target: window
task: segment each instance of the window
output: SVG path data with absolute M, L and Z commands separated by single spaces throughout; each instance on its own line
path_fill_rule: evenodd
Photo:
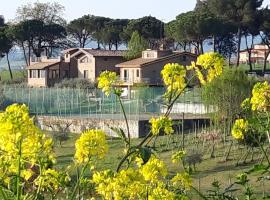
M 108 58 L 104 58 L 104 61 L 108 61 Z
M 138 68 L 136 71 L 136 76 L 137 78 L 140 77 L 140 70 Z
M 187 57 L 185 55 L 182 57 L 182 61 L 187 61 Z
M 31 78 L 37 78 L 38 76 L 37 70 L 31 70 Z
M 84 70 L 84 78 L 87 79 L 88 79 L 88 70 Z
M 128 78 L 128 70 L 124 70 L 124 79 L 127 80 Z
M 52 70 L 52 78 L 58 78 L 58 70 Z
M 40 78 L 45 78 L 45 70 L 40 70 Z
M 64 77 L 62 78 L 68 78 L 69 76 L 69 70 L 64 70 Z
M 91 59 L 87 57 L 85 57 L 79 62 L 84 63 L 91 63 Z

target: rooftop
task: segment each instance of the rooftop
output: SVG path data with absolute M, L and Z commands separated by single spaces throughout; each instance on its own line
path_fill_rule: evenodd
M 95 57 L 122 57 L 124 56 L 126 51 L 124 50 L 103 50 L 99 49 L 83 48 L 70 48 L 72 49 L 68 49 L 63 52 L 65 53 L 70 52 L 75 50 L 88 53 L 94 56 Z
M 46 68 L 49 67 L 53 66 L 60 63 L 61 62 L 38 62 L 40 63 L 36 63 L 31 65 L 26 68 L 28 69 L 32 69 L 41 70 Z
M 156 58 L 139 58 L 131 60 L 121 63 L 115 66 L 118 67 L 142 67 L 153 63 L 158 62 L 169 59 L 182 55 L 188 55 L 192 56 L 197 57 L 196 55 L 188 52 L 175 52 L 172 54 L 167 56 Z

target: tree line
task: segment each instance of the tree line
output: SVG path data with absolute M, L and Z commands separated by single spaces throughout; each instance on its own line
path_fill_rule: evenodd
M 52 56 L 55 49 L 62 49 L 72 47 L 77 47 L 84 48 L 92 41 L 96 41 L 98 49 L 118 49 L 120 45 L 126 45 L 128 48 L 127 59 L 132 59 L 140 56 L 140 51 L 147 48 L 156 49 L 161 47 L 189 51 L 192 49 L 198 54 L 204 53 L 204 44 L 207 43 L 212 46 L 213 51 L 218 52 L 230 60 L 234 54 L 237 58 L 237 65 L 239 65 L 239 60 L 241 40 L 245 40 L 247 50 L 249 54 L 249 61 L 250 69 L 252 71 L 251 52 L 255 37 L 259 36 L 263 44 L 267 45 L 270 50 L 270 12 L 268 7 L 262 8 L 263 0 L 208 0 L 200 1 L 198 0 L 194 10 L 179 15 L 172 21 L 165 23 L 155 17 L 147 16 L 137 19 L 113 19 L 106 17 L 90 15 L 86 15 L 68 22 L 62 17 L 65 9 L 60 3 L 43 3 L 39 2 L 23 5 L 17 9 L 16 18 L 12 23 L 5 23 L 4 18 L 0 17 L 0 52 L 2 57 L 6 57 L 9 63 L 8 55 L 12 48 L 20 47 L 23 51 L 26 66 L 30 65 L 30 60 L 32 56 L 39 57 L 44 54 L 49 57 Z M 266 51 L 265 58 L 270 54 L 270 51 Z M 265 59 L 264 64 L 265 71 L 267 60 Z M 10 74 L 12 78 L 11 69 Z

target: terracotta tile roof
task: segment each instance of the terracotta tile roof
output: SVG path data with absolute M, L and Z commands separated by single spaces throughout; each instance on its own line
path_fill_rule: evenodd
M 108 57 L 123 57 L 126 51 L 124 50 L 105 50 L 89 49 L 81 49 L 92 55 L 96 57 L 100 56 L 101 57 L 105 56 Z
M 61 62 L 38 62 L 40 63 L 36 63 L 27 67 L 27 69 L 45 69 L 45 68 L 53 66 L 60 63 Z
M 146 65 L 162 61 L 166 60 L 182 55 L 188 55 L 192 56 L 197 57 L 197 55 L 187 52 L 174 52 L 173 54 L 166 56 L 158 58 L 151 58 L 153 59 L 147 58 L 139 58 L 127 61 L 116 65 L 116 67 L 142 67 Z

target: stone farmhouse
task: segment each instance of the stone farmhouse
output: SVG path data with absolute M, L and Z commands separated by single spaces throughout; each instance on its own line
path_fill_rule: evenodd
M 118 64 L 115 66 L 120 69 L 120 77 L 123 82 L 123 84 L 128 86 L 133 85 L 139 83 L 145 83 L 149 85 L 162 85 L 161 71 L 166 64 L 171 63 L 177 63 L 181 64 L 185 66 L 190 65 L 193 60 L 194 62 L 197 58 L 197 55 L 192 53 L 186 52 L 174 52 L 171 50 L 146 50 L 142 52 L 142 57 Z
M 144 83 L 150 85 L 162 85 L 161 71 L 166 63 L 178 63 L 186 66 L 191 64 L 191 62 L 196 60 L 197 55 L 189 52 L 174 52 L 171 50 L 146 50 L 142 52 L 142 57 L 128 61 L 125 61 L 124 57 L 125 51 L 119 50 L 103 50 L 75 48 L 73 48 L 63 51 L 63 56 L 56 59 L 48 59 L 47 57 L 43 57 L 33 60 L 27 68 L 28 72 L 28 85 L 31 87 L 50 87 L 61 80 L 71 78 L 75 78 L 88 79 L 94 82 L 101 72 L 106 70 L 111 71 L 115 71 L 120 77 L 123 86 L 130 86 L 139 83 Z
M 266 56 L 269 51 L 270 51 L 267 45 L 258 44 L 254 45 L 254 46 L 251 51 L 251 62 L 254 63 L 263 63 Z M 240 53 L 240 63 L 247 64 L 249 61 L 249 55 L 247 50 L 242 50 Z M 270 54 L 267 58 L 267 61 L 269 64 L 270 60 Z
M 100 50 L 92 49 L 72 48 L 64 51 L 63 56 L 55 59 L 49 59 L 46 57 L 42 57 L 31 61 L 30 66 L 27 67 L 28 75 L 28 85 L 34 87 L 48 87 L 52 86 L 56 83 L 64 79 L 73 78 L 81 78 L 88 79 L 94 82 L 102 71 L 108 70 L 117 72 L 119 75 L 119 69 L 114 66 L 124 61 L 125 61 L 124 56 L 125 51 L 117 50 Z

